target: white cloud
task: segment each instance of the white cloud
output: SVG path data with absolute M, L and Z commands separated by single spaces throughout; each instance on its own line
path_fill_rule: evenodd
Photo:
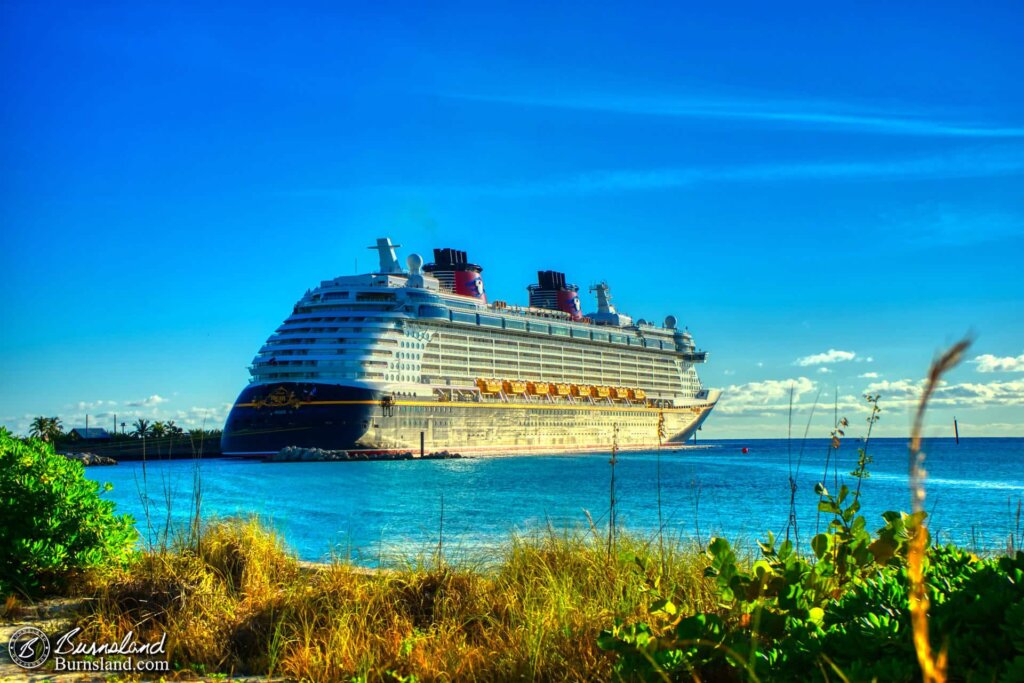
M 159 405 L 168 401 L 168 399 L 155 394 L 144 399 L 127 402 L 126 405 L 134 407 L 154 407 Z
M 1024 405 L 1024 379 L 1015 381 L 982 383 L 964 383 L 941 387 L 936 394 L 937 402 L 946 405 L 964 404 L 969 405 Z
M 758 366 L 759 368 L 764 366 L 764 363 L 760 361 L 759 360 L 756 364 L 757 368 Z
M 908 379 L 902 379 L 893 381 L 885 380 L 869 383 L 864 391 L 869 394 L 881 394 L 886 398 L 896 398 L 905 397 L 915 398 L 919 396 L 923 386 L 923 381 L 916 381 Z
M 873 379 L 879 377 L 879 373 L 875 372 L 866 372 L 857 376 L 860 378 L 868 378 Z
M 1011 406 L 1024 405 L 1024 380 L 1005 382 L 942 384 L 936 389 L 931 400 L 931 405 L 952 407 Z M 915 403 L 919 401 L 925 382 L 903 379 L 892 381 L 882 381 L 869 384 L 865 389 L 865 393 L 880 394 L 882 403 Z
M 824 374 L 832 372 L 828 367 L 818 367 L 818 372 L 822 374 Z
M 827 363 L 832 363 L 849 361 L 854 360 L 856 356 L 855 352 L 830 349 L 826 352 L 807 356 L 799 358 L 795 361 L 795 365 L 806 367 L 806 366 L 819 365 Z
M 799 402 L 802 396 L 816 389 L 816 383 L 809 378 L 800 377 L 787 380 L 768 380 L 737 385 L 732 385 L 725 389 L 717 409 L 719 413 L 730 414 L 775 412 L 788 409 L 790 392 L 792 390 L 794 404 Z
M 972 362 L 976 364 L 978 372 L 986 373 L 997 372 L 1024 372 L 1024 354 L 1018 356 L 998 357 L 991 354 L 985 354 L 975 357 Z

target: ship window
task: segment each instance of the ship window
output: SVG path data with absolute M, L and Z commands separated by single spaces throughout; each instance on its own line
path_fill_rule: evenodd
M 497 317 L 492 316 L 478 315 L 479 323 L 481 325 L 491 326 L 496 327 L 501 327 L 501 319 Z
M 569 336 L 569 329 L 562 326 L 552 325 L 550 328 L 550 333 L 553 335 L 565 336 Z

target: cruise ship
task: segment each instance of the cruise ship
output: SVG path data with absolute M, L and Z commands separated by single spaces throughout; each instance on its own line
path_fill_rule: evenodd
M 707 361 L 707 352 L 697 349 L 690 333 L 669 314 L 661 326 L 617 312 L 606 281 L 590 287 L 597 311 L 584 314 L 579 289 L 557 271 L 542 271 L 528 288 L 529 305 L 517 306 L 487 297 L 480 266 L 470 262 L 465 251 L 436 248 L 428 265 L 420 255 L 410 254 L 403 269 L 390 238 L 376 239 L 379 267 L 375 272 L 326 280 L 302 296 L 290 314 L 259 350 L 249 369 L 251 378 L 230 410 L 221 440 L 224 455 L 255 456 L 272 454 L 288 446 L 364 452 L 546 453 L 620 449 L 644 449 L 685 444 L 716 405 L 720 392 L 703 388 L 695 367 Z

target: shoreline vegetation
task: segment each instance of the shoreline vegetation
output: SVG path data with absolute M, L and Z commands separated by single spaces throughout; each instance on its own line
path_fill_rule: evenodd
M 59 416 L 50 417 L 38 416 L 32 420 L 29 429 L 29 436 L 52 445 L 57 452 L 65 454 L 87 453 L 103 458 L 109 458 L 119 461 L 133 461 L 147 459 L 189 459 L 199 457 L 216 457 L 221 454 L 220 447 L 221 430 L 200 428 L 184 429 L 173 420 L 165 421 L 138 418 L 130 425 L 121 422 L 121 432 L 109 432 L 102 427 L 65 429 L 63 421 Z
M 871 475 L 870 433 L 881 412 L 878 396 L 866 397 L 870 411 L 851 484 L 831 491 L 823 480 L 810 498 L 780 491 L 794 505 L 816 505 L 824 531 L 799 541 L 795 527 L 778 539 L 769 532 L 753 546 L 734 547 L 719 537 L 706 544 L 665 537 L 660 528 L 644 536 L 615 526 L 615 443 L 611 447 L 608 524 L 575 531 L 554 529 L 510 539 L 488 558 L 456 558 L 444 541 L 443 500 L 436 545 L 412 560 L 372 571 L 338 558 L 327 564 L 301 563 L 274 530 L 257 519 L 203 520 L 198 464 L 192 516 L 185 529 L 162 525 L 148 506 L 140 525 L 150 542 L 140 551 L 133 521 L 100 497 L 100 485 L 84 478 L 81 464 L 58 455 L 45 440 L 19 440 L 0 429 L 0 545 L 17 551 L 0 563 L 0 590 L 7 619 L 18 614 L 23 605 L 48 594 L 84 598 L 74 621 L 84 636 L 102 642 L 118 641 L 131 631 L 141 640 L 166 638 L 166 656 L 176 677 L 187 678 L 245 675 L 312 681 L 611 680 L 638 681 L 1024 681 L 1024 554 L 1019 523 L 1004 552 L 980 557 L 961 548 L 934 544 L 924 510 L 925 475 L 919 435 L 930 392 L 968 347 L 963 341 L 936 360 L 929 373 L 908 452 L 911 487 L 910 513 L 885 512 L 882 527 L 860 515 L 862 480 Z M 846 420 L 837 420 L 829 449 L 838 449 L 850 428 Z

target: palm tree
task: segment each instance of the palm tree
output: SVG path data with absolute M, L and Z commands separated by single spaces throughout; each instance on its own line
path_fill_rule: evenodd
M 30 426 L 30 437 L 41 439 L 45 441 L 46 437 L 48 422 L 49 418 L 39 416 L 34 418 Z
M 133 424 L 134 430 L 133 435 L 139 438 L 144 438 L 149 435 L 152 429 L 149 421 L 140 417 Z
M 176 424 L 174 420 L 171 420 L 165 423 L 165 428 L 168 434 L 177 436 L 183 434 L 184 430 Z
M 156 421 L 152 426 L 150 430 L 150 435 L 155 438 L 159 438 L 166 435 L 166 425 L 161 421 Z
M 46 442 L 51 443 L 63 435 L 62 423 L 59 417 L 46 417 L 40 416 L 33 419 L 30 428 L 30 436 L 41 439 Z

